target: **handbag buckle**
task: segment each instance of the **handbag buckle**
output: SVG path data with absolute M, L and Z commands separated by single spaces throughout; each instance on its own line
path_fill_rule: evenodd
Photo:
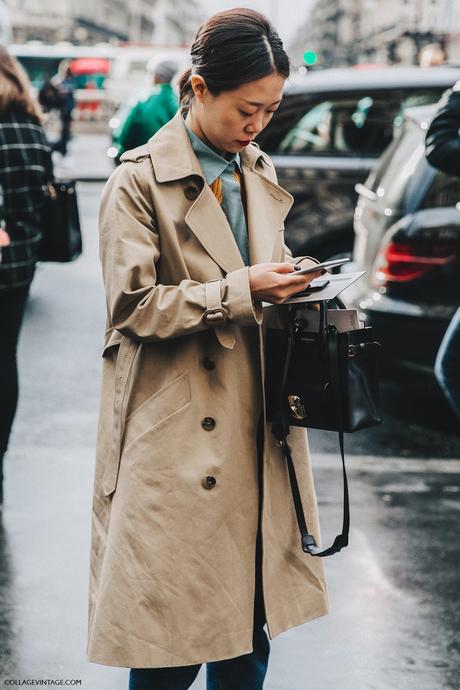
M 288 395 L 288 403 L 291 413 L 294 418 L 298 420 L 302 420 L 306 418 L 306 412 L 301 400 L 299 396 L 290 394 L 292 395 Z
M 360 344 L 358 345 L 349 345 L 348 350 L 348 355 L 351 359 L 352 358 L 358 355 L 362 350 L 362 345 Z

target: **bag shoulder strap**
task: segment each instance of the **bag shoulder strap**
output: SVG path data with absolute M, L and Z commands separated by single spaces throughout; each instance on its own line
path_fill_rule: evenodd
M 302 550 L 312 556 L 325 557 L 338 552 L 348 545 L 350 518 L 348 483 L 345 462 L 344 451 L 343 413 L 339 377 L 338 341 L 337 330 L 332 326 L 326 326 L 328 352 L 331 368 L 331 380 L 339 423 L 339 442 L 342 466 L 343 486 L 343 511 L 342 530 L 340 534 L 336 536 L 331 546 L 325 549 L 318 546 L 313 535 L 309 532 L 304 513 L 292 455 L 287 439 L 289 431 L 289 422 L 286 407 L 286 387 L 288 371 L 295 337 L 294 329 L 295 309 L 290 316 L 288 327 L 288 341 L 282 379 L 279 407 L 272 424 L 272 432 L 281 444 L 283 454 L 287 464 L 288 473 L 295 512 L 300 533 Z M 326 319 L 326 305 L 321 304 L 321 311 Z
M 304 513 L 294 466 L 289 445 L 286 439 L 283 439 L 282 446 L 283 453 L 286 460 L 294 507 L 301 537 L 301 544 L 302 550 L 312 556 L 325 557 L 338 552 L 348 545 L 348 540 L 350 520 L 348 484 L 344 458 L 343 432 L 339 432 L 340 447 L 342 460 L 343 482 L 343 513 L 342 532 L 336 536 L 331 546 L 324 549 L 318 546 L 313 535 L 309 533 Z

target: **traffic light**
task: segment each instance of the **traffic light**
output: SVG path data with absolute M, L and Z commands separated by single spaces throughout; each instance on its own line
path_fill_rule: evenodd
M 312 66 L 316 64 L 318 60 L 318 56 L 316 52 L 312 51 L 306 51 L 303 56 L 305 64 L 308 66 Z

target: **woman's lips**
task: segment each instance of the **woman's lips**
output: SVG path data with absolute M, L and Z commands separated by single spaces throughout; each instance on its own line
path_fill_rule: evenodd
M 252 140 L 237 140 L 237 144 L 238 143 L 242 146 L 246 146 L 250 144 Z

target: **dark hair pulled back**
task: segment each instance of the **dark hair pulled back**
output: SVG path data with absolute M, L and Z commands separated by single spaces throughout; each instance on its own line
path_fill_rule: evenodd
M 266 17 L 256 11 L 245 8 L 237 8 L 216 13 L 200 26 L 191 49 L 191 59 L 192 67 L 184 72 L 179 79 L 180 100 L 182 107 L 188 108 L 193 97 L 193 93 L 190 78 L 194 73 L 203 77 L 210 92 L 214 95 L 235 89 L 244 84 L 272 74 L 279 74 L 287 79 L 290 72 L 289 58 L 283 48 L 283 44 L 277 32 Z

